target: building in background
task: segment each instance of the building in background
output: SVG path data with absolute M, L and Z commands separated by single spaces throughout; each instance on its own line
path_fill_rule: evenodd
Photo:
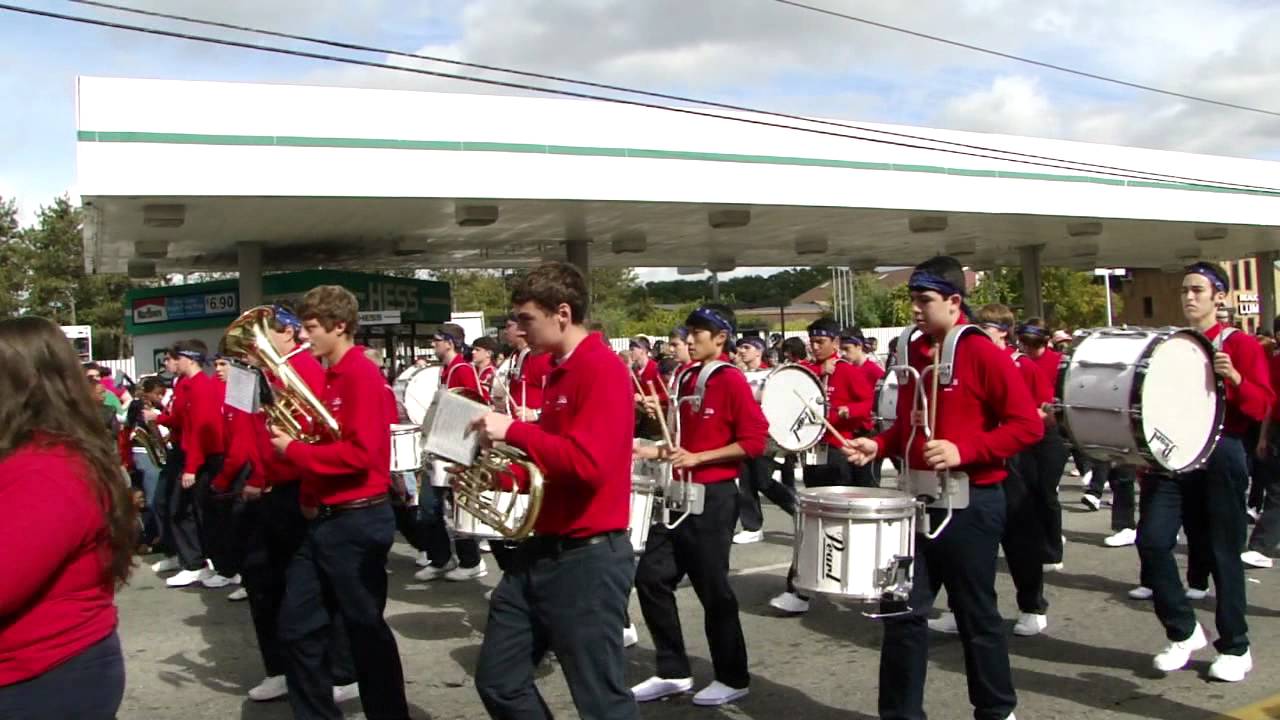
M 1181 271 L 1168 273 L 1158 270 L 1136 269 L 1131 271 L 1131 280 L 1118 287 L 1118 293 L 1123 299 L 1123 308 L 1117 319 L 1118 323 L 1132 325 L 1151 326 L 1182 325 L 1183 320 L 1179 299 L 1179 289 L 1184 276 Z M 1220 262 L 1230 278 L 1232 290 L 1228 295 L 1227 306 L 1232 312 L 1233 324 L 1248 332 L 1256 333 L 1260 327 L 1269 330 L 1272 319 L 1260 317 L 1258 270 L 1254 257 Z M 1273 274 L 1280 282 L 1280 273 L 1273 268 Z

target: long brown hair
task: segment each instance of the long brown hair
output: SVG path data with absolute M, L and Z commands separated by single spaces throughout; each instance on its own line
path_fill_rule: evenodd
M 123 476 L 114 440 L 103 428 L 98 402 L 93 395 L 76 353 L 58 326 L 42 317 L 24 317 L 0 320 L 0 460 L 34 441 L 48 447 L 62 446 L 81 457 L 90 471 L 84 479 L 103 510 L 105 526 L 103 541 L 110 555 L 109 576 L 117 586 L 126 582 L 132 569 L 137 534 L 136 511 Z

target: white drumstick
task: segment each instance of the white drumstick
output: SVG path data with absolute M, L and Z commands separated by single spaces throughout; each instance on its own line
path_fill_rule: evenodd
M 825 416 L 819 413 L 817 408 L 810 404 L 810 401 L 801 394 L 799 390 L 793 388 L 793 392 L 798 399 L 812 412 L 821 419 L 827 430 L 845 446 L 848 446 L 849 441 L 841 435 L 839 431 L 827 420 Z

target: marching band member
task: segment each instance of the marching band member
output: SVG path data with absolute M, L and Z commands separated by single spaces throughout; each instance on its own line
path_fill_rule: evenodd
M 144 418 L 164 427 L 168 432 L 165 465 L 162 469 L 157 493 L 156 514 L 160 524 L 160 542 L 165 548 L 167 556 L 152 565 L 152 570 L 158 573 L 183 569 L 178 555 L 173 533 L 171 508 L 175 507 L 180 487 L 179 480 L 183 464 L 182 431 L 187 402 L 187 389 L 177 365 L 178 354 L 173 346 L 165 350 L 163 361 L 164 370 L 171 378 L 171 386 L 163 411 L 144 411 Z
M 1052 405 L 1055 396 L 1061 353 L 1049 346 L 1050 333 L 1041 319 L 1031 318 L 1017 328 L 1017 336 L 1022 350 L 1040 370 L 1043 381 L 1040 395 L 1034 398 L 1041 409 L 1048 425 L 1042 439 L 1032 448 L 1026 472 L 1030 497 L 1029 509 L 1039 515 L 1044 532 L 1043 561 L 1046 570 L 1057 571 L 1062 569 L 1064 556 L 1064 537 L 1062 531 L 1062 512 L 1058 489 L 1069 454 L 1065 439 L 1057 427 L 1053 425 Z
M 534 424 L 494 412 L 476 422 L 486 440 L 506 442 L 526 453 L 544 474 L 544 500 L 532 537 L 520 543 L 515 561 L 493 592 L 475 679 L 476 688 L 491 718 L 551 718 L 550 712 L 534 684 L 534 669 L 549 649 L 555 653 L 581 718 L 628 720 L 637 717 L 635 702 L 625 683 L 622 631 L 633 574 L 633 553 L 627 531 L 630 518 L 630 465 L 633 423 L 631 380 L 604 340 L 583 327 L 589 296 L 585 280 L 576 267 L 553 261 L 529 271 L 512 290 L 512 302 L 520 326 L 533 348 L 555 358 L 546 382 L 541 416 Z
M 166 581 L 168 587 L 182 587 L 211 578 L 214 574 L 207 566 L 207 538 L 203 523 L 203 512 L 210 481 L 220 471 L 223 460 L 222 427 L 222 396 L 216 380 L 203 372 L 207 359 L 207 346 L 199 340 L 187 340 L 175 344 L 178 371 L 185 387 L 186 406 L 183 411 L 181 476 L 173 491 L 170 509 L 173 537 L 183 570 Z
M 731 367 L 710 368 L 712 361 L 729 361 L 724 348 L 736 331 L 734 313 L 723 305 L 704 305 L 690 314 L 686 321 L 691 358 L 704 366 L 704 370 L 691 370 L 678 380 L 678 399 L 701 393 L 697 403 L 678 402 L 676 411 L 680 413 L 680 446 L 669 452 L 674 472 L 690 473 L 692 481 L 706 489 L 702 514 L 690 514 L 672 531 L 660 523 L 653 526 L 635 574 L 641 609 L 657 652 L 657 674 L 632 688 L 637 701 L 644 702 L 692 690 L 692 671 L 684 644 L 675 596 L 676 587 L 687 573 L 705 612 L 705 628 L 716 678 L 692 698 L 696 705 L 715 706 L 734 701 L 749 693 L 748 659 L 735 596 L 728 580 L 729 555 L 738 512 L 738 493 L 734 482 L 743 461 L 763 454 L 768 425 L 743 374 Z M 712 373 L 704 381 L 702 372 Z
M 201 582 L 206 587 L 215 589 L 239 582 L 239 566 L 242 559 L 247 526 L 242 526 L 243 517 L 242 506 L 237 502 L 239 491 L 252 467 L 252 453 L 254 449 L 253 416 L 225 403 L 226 387 L 231 366 L 227 358 L 217 354 L 214 361 L 215 379 L 220 408 L 223 463 L 211 480 L 204 507 L 205 536 L 208 543 L 206 550 L 216 573 Z
M 656 361 L 652 358 L 650 341 L 645 336 L 637 336 L 630 340 L 626 360 L 632 373 L 631 385 L 635 389 L 634 400 L 638 409 L 636 416 L 636 436 L 652 438 L 661 435 L 660 426 L 656 420 L 658 412 L 667 412 L 670 404 L 670 396 L 667 386 L 663 381 Z M 653 391 L 648 388 L 652 385 Z
M 165 441 L 154 421 L 163 405 L 165 390 L 164 382 L 157 376 L 142 378 L 137 385 L 137 396 L 127 408 L 124 432 L 130 439 L 130 449 L 134 466 L 139 476 L 139 482 L 143 490 L 145 501 L 145 526 L 158 530 L 162 524 L 159 515 L 160 476 L 163 470 L 158 457 L 153 459 L 150 451 L 132 438 L 133 432 L 139 428 L 151 436 L 151 441 L 162 447 Z
M 955 470 L 968 474 L 970 499 L 967 508 L 956 510 L 942 534 L 934 541 L 917 534 L 914 576 L 907 614 L 886 619 L 880 658 L 879 715 L 887 720 L 924 720 L 923 700 L 928 661 L 927 616 L 939 587 L 945 587 L 959 626 L 974 718 L 1012 718 L 1016 701 L 1005 638 L 995 592 L 996 555 L 1005 525 L 1006 504 L 1001 484 L 1006 475 L 1005 462 L 1037 441 L 1045 429 L 1023 381 L 1005 353 L 987 339 L 970 334 L 959 337 L 955 363 L 955 384 L 941 390 L 930 402 L 936 421 L 929 438 L 911 424 L 919 420 L 914 401 L 915 380 L 901 387 L 897 421 L 885 432 L 873 438 L 852 438 L 844 451 L 849 460 L 863 465 L 877 457 L 906 454 L 913 472 Z M 909 281 L 915 323 L 925 334 L 902 349 L 909 364 L 922 373 L 932 365 L 948 332 L 966 322 L 964 271 L 954 258 L 939 255 L 917 265 Z M 941 510 L 929 510 L 934 527 L 941 521 Z
M 775 464 L 772 456 L 762 454 L 744 461 L 739 479 L 739 513 L 743 530 L 733 536 L 733 544 L 749 544 L 763 540 L 763 516 L 759 495 L 763 494 L 790 516 L 794 516 L 796 500 L 794 490 L 774 480 L 773 475 Z M 764 358 L 765 340 L 757 336 L 747 336 L 738 345 L 738 357 L 745 371 L 754 371 L 770 367 Z
M 463 581 L 481 578 L 488 574 L 487 568 L 481 557 L 478 541 L 474 538 L 460 537 L 450 540 L 447 526 L 445 522 L 443 497 L 449 492 L 446 487 L 423 488 L 420 508 L 424 522 L 424 539 L 431 564 L 414 573 L 417 580 L 428 581 L 443 578 L 450 581 Z M 453 323 L 444 323 L 433 337 L 433 348 L 442 365 L 440 387 L 450 390 L 461 390 L 478 401 L 486 397 L 478 374 L 474 366 L 467 362 L 463 354 L 465 333 L 462 327 Z M 456 561 L 447 550 L 451 542 Z
M 506 341 L 514 350 L 513 361 L 507 383 L 509 397 L 513 407 L 510 414 L 517 419 L 529 422 L 536 421 L 543 405 L 543 389 L 552 368 L 552 355 L 547 352 L 532 349 L 517 317 L 513 314 L 508 317 L 505 329 Z
M 497 372 L 493 362 L 494 357 L 498 350 L 497 342 L 493 338 L 485 336 L 477 339 L 472 346 L 472 363 L 477 373 L 481 393 L 485 403 L 492 404 L 492 387 Z
M 822 379 L 828 403 L 828 420 L 841 434 L 841 438 L 828 434 L 823 439 L 827 447 L 827 462 L 825 466 L 805 467 L 805 487 L 840 485 L 870 487 L 876 484 L 869 468 L 852 466 L 839 450 L 847 440 L 870 429 L 874 398 L 874 386 L 869 383 L 867 375 L 839 356 L 841 329 L 832 318 L 820 318 L 809 325 L 807 330 L 814 357 L 814 368 Z
M 694 364 L 690 356 L 688 340 L 688 329 L 684 327 L 679 327 L 672 330 L 668 339 L 668 346 L 671 350 L 671 355 L 678 363 L 672 375 L 672 382 L 681 376 L 683 372 Z M 674 392 L 675 388 L 670 384 L 667 389 L 669 396 Z
M 856 329 L 851 329 L 842 334 L 840 348 L 842 359 L 863 371 L 867 378 L 873 390 L 878 382 L 885 376 L 886 371 L 876 360 L 869 350 L 869 339 L 863 337 L 862 332 Z
M 1152 660 L 1156 669 L 1167 673 L 1185 667 L 1192 653 L 1208 643 L 1182 585 L 1173 553 L 1179 526 L 1185 527 L 1189 557 L 1199 556 L 1206 562 L 1216 590 L 1217 657 L 1209 669 L 1210 678 L 1231 682 L 1243 680 L 1252 667 L 1246 619 L 1246 588 L 1241 554 L 1246 534 L 1245 496 L 1248 482 L 1246 453 L 1242 439 L 1250 423 L 1262 420 L 1275 400 L 1263 351 L 1257 341 L 1246 333 L 1232 331 L 1215 319 L 1218 304 L 1223 303 L 1230 288 L 1226 273 L 1213 263 L 1199 262 L 1188 267 L 1180 288 L 1185 321 L 1215 344 L 1214 371 L 1226 382 L 1227 407 L 1222 436 L 1203 469 L 1177 475 L 1149 474 L 1142 484 L 1137 539 L 1143 581 L 1153 592 L 1156 615 L 1164 627 L 1170 644 Z
M 395 534 L 394 513 L 388 501 L 390 466 L 389 397 L 378 389 L 386 379 L 353 343 L 358 320 L 356 297 L 340 286 L 324 285 L 305 293 L 299 315 L 313 352 L 327 363 L 324 390 L 320 398 L 341 426 L 341 438 L 309 444 L 296 441 L 276 427 L 271 442 L 277 452 L 302 471 L 301 512 L 310 519 L 304 539 L 287 567 L 285 591 L 279 618 L 291 707 L 297 718 L 338 718 L 332 674 L 325 658 L 335 631 L 333 617 L 340 614 L 345 622 L 365 713 L 371 718 L 408 719 L 402 667 L 394 635 L 383 617 L 387 596 L 386 560 Z

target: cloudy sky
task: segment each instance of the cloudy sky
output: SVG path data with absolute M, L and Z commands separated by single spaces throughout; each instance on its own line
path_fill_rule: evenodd
M 436 0 L 414 3 L 377 0 L 116 0 L 121 4 L 477 62 L 511 66 L 786 111 L 850 119 L 1020 134 L 1280 160 L 1280 118 L 1205 105 L 1109 85 L 804 11 L 769 0 Z M 1169 89 L 1280 112 L 1280 3 L 1273 0 L 867 0 L 809 0 L 813 4 L 1006 52 Z M 77 74 L 327 84 L 492 93 L 483 86 L 144 36 L 0 11 L 0 188 L 0 196 L 17 198 L 26 221 L 51 197 L 74 189 L 74 80 Z M 28 7 L 184 30 L 189 26 L 80 6 L 61 0 L 13 0 Z M 259 41 L 233 32 L 196 29 L 199 33 Z

